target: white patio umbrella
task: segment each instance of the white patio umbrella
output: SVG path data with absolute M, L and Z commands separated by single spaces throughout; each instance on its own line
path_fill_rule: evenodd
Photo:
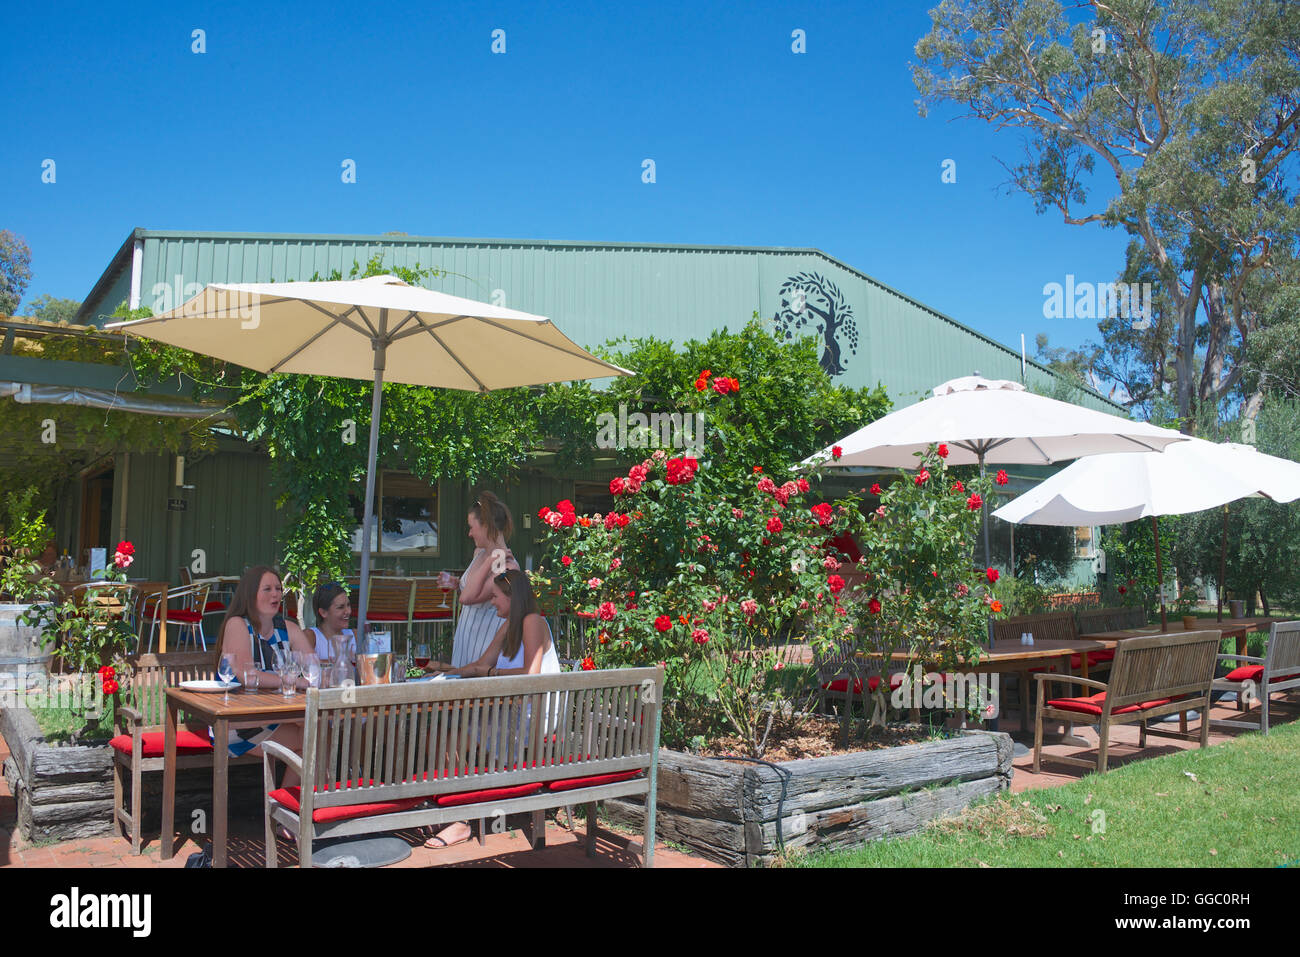
M 106 326 L 265 372 L 285 372 L 373 380 L 362 542 L 361 586 L 357 625 L 364 633 L 369 575 L 374 486 L 383 381 L 481 392 L 512 387 L 633 374 L 593 356 L 571 341 L 547 318 L 409 285 L 395 275 L 381 275 L 358 280 L 311 282 L 211 284 L 191 300 L 158 316 Z
M 949 445 L 948 465 L 979 464 L 982 473 L 987 464 L 1048 464 L 1100 453 L 1157 451 L 1186 438 L 1178 432 L 1092 410 L 1031 393 L 1020 383 L 1004 380 L 989 380 L 976 375 L 948 381 L 932 389 L 933 396 L 884 416 L 804 461 L 806 465 L 826 460 L 835 444 L 843 449 L 839 460 L 826 463 L 833 467 L 873 466 L 907 468 L 916 466 L 915 454 L 938 442 Z M 986 563 L 991 559 L 986 514 L 983 532 Z
M 1150 516 L 1156 536 L 1158 575 L 1163 581 L 1157 516 L 1201 511 L 1248 497 L 1267 497 L 1282 503 L 1300 498 L 1300 463 L 1264 454 L 1248 445 L 1214 443 L 1191 437 L 1161 453 L 1093 455 L 1079 460 L 994 512 L 995 516 L 1011 523 L 1069 526 L 1120 524 Z M 1162 626 L 1166 625 L 1163 593 L 1161 597 Z M 1223 575 L 1221 556 L 1220 588 Z

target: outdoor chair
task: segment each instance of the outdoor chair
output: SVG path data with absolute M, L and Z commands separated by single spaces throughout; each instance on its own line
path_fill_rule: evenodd
M 1146 612 L 1141 607 L 1113 607 L 1088 609 L 1079 611 L 1076 616 L 1077 630 L 1080 635 L 1140 628 L 1147 624 Z
M 990 644 L 997 641 L 1018 641 L 1025 632 L 1033 633 L 1035 640 L 1076 640 L 1078 636 L 1074 614 L 1070 612 L 1052 612 L 1040 614 L 1013 617 L 1004 619 L 988 618 L 988 631 Z M 1041 672 L 1057 672 L 1054 664 L 1040 667 L 1029 668 L 1016 672 L 1021 713 L 1026 716 L 1031 713 L 1033 686 L 1031 676 Z M 1080 656 L 1074 655 L 1071 659 L 1071 669 L 1081 667 Z M 1094 660 L 1090 652 L 1089 661 L 1090 669 Z M 1022 721 L 1022 727 L 1027 727 L 1027 721 Z
M 229 581 L 210 578 L 206 580 L 209 585 L 209 592 L 202 608 L 202 614 L 204 618 L 215 616 L 224 616 L 228 602 L 233 596 L 233 592 L 237 581 Z M 190 567 L 183 564 L 180 568 L 180 580 L 183 586 L 187 586 L 195 584 Z
M 1212 725 L 1258 730 L 1268 734 L 1270 698 L 1272 694 L 1300 688 L 1300 621 L 1273 623 L 1264 658 L 1220 653 L 1217 660 L 1247 662 L 1212 682 L 1214 691 L 1232 691 L 1236 693 L 1238 710 L 1243 711 L 1257 701 L 1260 708 L 1259 721 L 1253 722 L 1242 720 L 1212 719 Z
M 134 673 L 128 685 L 123 681 L 123 693 L 115 711 L 116 736 L 110 742 L 114 766 L 114 825 L 130 841 L 133 854 L 141 851 L 142 774 L 163 770 L 164 756 L 165 689 L 186 680 L 216 678 L 216 652 L 189 652 L 185 653 L 144 654 L 131 659 Z M 177 728 L 177 768 L 211 767 L 213 750 L 206 725 Z M 231 764 L 260 762 L 260 758 L 231 759 Z M 125 805 L 129 780 L 129 808 Z
M 435 577 L 413 578 L 414 598 L 411 617 L 415 625 L 421 629 L 421 641 L 426 640 L 422 630 L 429 629 L 428 638 L 441 637 L 444 631 L 449 636 L 454 629 L 459 607 L 457 590 L 442 588 Z M 446 644 L 445 655 L 450 658 L 450 645 Z M 434 657 L 443 658 L 443 652 Z M 444 642 L 439 641 L 440 648 Z
M 169 590 L 166 594 L 166 623 L 177 627 L 178 638 L 173 644 L 178 649 L 184 644 L 185 635 L 189 637 L 191 644 L 207 650 L 206 639 L 202 628 L 203 610 L 211 585 L 207 582 L 201 582 Z M 154 633 L 163 617 L 163 604 L 157 595 L 145 596 L 143 603 L 142 626 L 140 634 L 141 653 L 151 653 L 153 649 Z
M 416 579 L 379 576 L 370 576 L 369 581 L 369 591 L 366 610 L 366 624 L 379 623 L 389 625 L 396 631 L 397 625 L 409 630 L 413 622 L 416 585 Z M 394 633 L 392 651 L 397 652 L 397 637 Z
M 1036 715 L 1033 772 L 1039 774 L 1042 755 L 1043 724 L 1045 720 L 1098 725 L 1099 745 L 1097 760 L 1054 755 L 1051 760 L 1105 772 L 1109 761 L 1109 732 L 1113 725 L 1140 723 L 1139 747 L 1145 748 L 1148 735 L 1187 738 L 1186 719 L 1188 710 L 1199 710 L 1201 718 L 1199 737 L 1201 748 L 1208 747 L 1210 691 L 1221 635 L 1216 630 L 1128 639 L 1118 645 L 1108 683 L 1076 676 L 1038 674 L 1034 679 L 1040 683 L 1047 680 L 1098 689 L 1094 695 L 1046 700 L 1048 696 L 1040 688 Z M 1179 732 L 1147 728 L 1147 721 L 1174 713 L 1181 715 Z

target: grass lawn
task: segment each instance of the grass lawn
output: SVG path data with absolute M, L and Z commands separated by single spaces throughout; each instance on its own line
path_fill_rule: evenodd
M 915 837 L 875 842 L 852 850 L 791 856 L 786 867 L 1269 867 L 1300 864 L 1300 722 L 1274 728 L 1267 737 L 1253 732 L 1221 745 L 1145 760 L 1059 787 L 998 798 L 970 808 L 959 818 L 935 825 Z
M 85 718 L 76 714 L 70 708 L 33 708 L 32 713 L 47 742 L 52 744 L 69 742 L 74 731 L 80 731 L 88 724 Z M 113 735 L 114 727 L 114 715 L 112 705 L 106 705 L 99 719 L 90 721 L 91 729 L 82 733 L 81 740 L 86 743 L 109 740 Z

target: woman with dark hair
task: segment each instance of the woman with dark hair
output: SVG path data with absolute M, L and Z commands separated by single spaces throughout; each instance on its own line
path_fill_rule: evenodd
M 258 565 L 246 571 L 235 589 L 221 627 L 221 654 L 233 656 L 236 675 L 241 681 L 247 670 L 256 667 L 260 672 L 260 688 L 278 688 L 281 680 L 273 672 L 275 662 L 292 651 L 314 652 L 313 645 L 296 623 L 282 616 L 283 585 L 279 576 L 270 566 Z M 301 751 L 302 729 L 297 723 L 254 728 L 231 729 L 226 744 L 232 757 L 261 753 L 258 745 L 269 738 L 295 751 Z M 296 772 L 288 768 L 283 787 L 298 784 Z
M 444 572 L 440 580 L 444 587 L 459 587 L 461 608 L 453 638 L 451 662 L 431 661 L 429 670 L 442 671 L 457 668 L 477 660 L 484 652 L 495 636 L 501 624 L 492 602 L 492 580 L 495 574 L 520 567 L 505 543 L 514 530 L 510 514 L 504 503 L 489 491 L 484 491 L 469 510 L 467 518 L 469 536 L 476 547 L 472 562 L 460 578 Z
M 351 597 L 347 588 L 337 581 L 319 585 L 312 597 L 312 606 L 316 616 L 317 625 L 310 629 L 309 639 L 314 639 L 316 656 L 322 660 L 335 659 L 337 652 L 343 654 L 346 666 L 354 666 L 357 652 L 354 632 L 347 626 L 352 614 Z
M 559 674 L 561 670 L 548 623 L 540 613 L 536 598 L 526 574 L 517 568 L 508 570 L 491 580 L 492 593 L 491 604 L 499 618 L 497 631 L 484 653 L 475 662 L 444 672 L 463 677 L 470 677 L 527 674 Z M 471 836 L 469 824 L 456 821 L 425 842 L 427 848 L 440 848 L 464 842 Z M 430 663 L 427 670 L 440 670 L 432 667 L 437 663 Z M 544 710 L 553 710 L 553 705 Z

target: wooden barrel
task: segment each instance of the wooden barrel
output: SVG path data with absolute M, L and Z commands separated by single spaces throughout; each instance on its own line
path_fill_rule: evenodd
M 20 624 L 16 619 L 31 606 L 23 604 L 0 604 L 0 673 L 21 674 L 36 672 L 48 673 L 52 655 L 42 648 L 39 628 Z

